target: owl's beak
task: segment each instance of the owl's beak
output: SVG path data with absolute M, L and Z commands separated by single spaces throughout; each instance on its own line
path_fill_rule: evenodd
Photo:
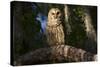
M 54 16 L 54 19 L 57 19 L 57 16 Z

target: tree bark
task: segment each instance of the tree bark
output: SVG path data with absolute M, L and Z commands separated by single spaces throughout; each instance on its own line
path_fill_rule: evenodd
M 68 5 L 64 5 L 64 9 L 65 17 L 65 23 L 66 27 L 67 31 L 66 29 L 67 32 L 65 33 L 70 34 L 72 32 L 71 27 L 69 20 L 70 13 Z
M 90 48 L 91 52 L 96 53 L 97 53 L 97 38 L 96 31 L 95 31 L 93 23 L 94 23 L 92 20 L 91 15 L 89 9 L 89 7 L 84 7 L 84 11 L 85 15 L 84 20 L 85 28 L 87 29 L 85 29 L 87 37 L 87 39 L 85 43 L 87 49 Z
M 85 19 L 84 24 L 85 22 L 86 31 L 88 38 L 92 39 L 96 42 L 97 41 L 95 29 L 94 29 L 92 20 L 90 14 L 89 10 L 85 7 L 84 12 L 85 10 Z
M 91 53 L 87 52 L 84 50 L 69 46 L 65 45 L 57 45 L 59 46 L 54 46 L 50 47 L 42 48 L 36 50 L 26 54 L 22 56 L 19 57 L 21 58 L 16 59 L 18 60 L 14 62 L 14 65 L 27 65 L 32 64 L 30 65 L 37 64 L 42 64 L 51 63 L 66 62 L 75 62 L 90 61 L 95 61 L 96 57 L 97 56 Z

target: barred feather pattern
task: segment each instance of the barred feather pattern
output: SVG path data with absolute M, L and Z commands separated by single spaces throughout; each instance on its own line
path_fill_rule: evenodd
M 53 46 L 58 45 L 64 44 L 65 40 L 64 42 L 64 36 L 65 38 L 63 28 L 62 24 L 59 25 L 55 27 L 53 27 L 47 26 L 46 32 L 47 40 L 48 44 Z
M 64 41 L 65 43 L 64 38 L 65 38 L 62 24 L 63 22 L 63 15 L 62 11 L 58 8 L 51 8 L 48 13 L 48 20 L 46 28 L 46 33 L 47 41 L 50 46 L 52 45 L 53 46 L 58 45 L 65 44 Z

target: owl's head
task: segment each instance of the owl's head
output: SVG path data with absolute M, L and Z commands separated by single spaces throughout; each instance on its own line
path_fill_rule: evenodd
M 50 22 L 50 24 L 56 24 L 60 22 L 61 20 L 62 22 L 62 13 L 60 9 L 58 8 L 51 8 L 48 13 L 48 22 Z

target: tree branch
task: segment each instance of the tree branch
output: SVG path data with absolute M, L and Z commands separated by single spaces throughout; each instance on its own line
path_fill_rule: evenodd
M 41 64 L 44 63 L 42 64 L 50 63 L 65 62 L 75 62 L 90 61 L 94 61 L 96 58 L 95 59 L 96 55 L 92 54 L 81 49 L 77 49 L 77 48 L 65 45 L 57 45 L 59 46 L 54 46 L 50 47 L 42 48 L 36 50 L 26 54 L 22 56 L 16 61 L 15 60 L 14 65 L 25 65 L 32 64 L 30 65 L 35 64 Z

